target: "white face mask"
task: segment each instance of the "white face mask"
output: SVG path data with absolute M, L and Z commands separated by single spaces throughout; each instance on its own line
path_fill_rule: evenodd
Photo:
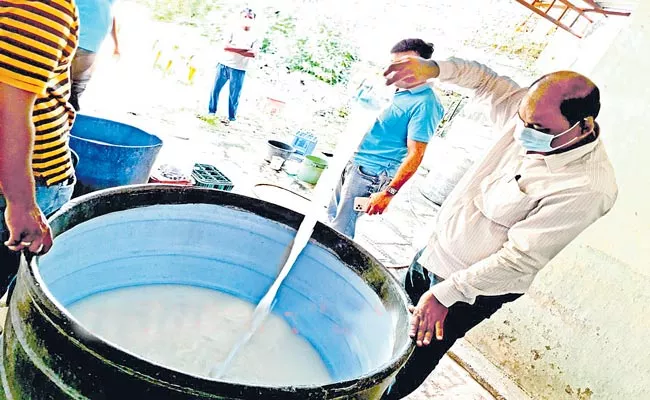
M 553 135 L 541 132 L 532 128 L 527 128 L 521 118 L 518 118 L 514 133 L 513 134 L 514 138 L 519 141 L 526 150 L 536 152 L 547 153 L 567 146 L 578 140 L 579 135 L 563 145 L 553 148 L 551 144 L 553 140 L 566 134 L 580 124 L 580 120 L 575 124 L 565 131 L 557 135 Z

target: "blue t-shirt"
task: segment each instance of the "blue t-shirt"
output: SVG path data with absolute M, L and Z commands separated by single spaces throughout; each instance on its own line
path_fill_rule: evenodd
M 113 18 L 111 8 L 115 0 L 76 0 L 80 20 L 79 43 L 79 47 L 90 52 L 97 52 L 100 48 L 107 34 L 110 32 Z
M 444 110 L 435 92 L 427 84 L 407 90 L 401 90 L 395 93 L 392 103 L 377 119 L 372 127 L 365 136 L 354 156 L 354 162 L 369 172 L 377 175 L 385 171 L 391 178 L 395 175 L 399 167 L 408 153 L 407 139 L 427 143 L 434 134 L 438 124 L 443 117 Z

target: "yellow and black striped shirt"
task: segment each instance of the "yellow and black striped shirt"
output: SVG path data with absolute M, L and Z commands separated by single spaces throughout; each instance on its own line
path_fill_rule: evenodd
M 77 46 L 79 22 L 76 6 L 73 0 L 48 0 L 42 1 L 18 0 L 0 1 L 0 82 L 37 94 L 33 112 L 33 120 L 36 131 L 32 164 L 35 177 L 39 178 L 48 185 L 59 183 L 72 176 L 73 171 L 68 144 L 68 134 L 74 121 L 75 112 L 68 102 L 70 91 L 70 64 Z

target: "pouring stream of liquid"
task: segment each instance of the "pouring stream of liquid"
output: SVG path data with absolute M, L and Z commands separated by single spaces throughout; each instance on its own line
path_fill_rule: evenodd
M 381 107 L 385 105 L 372 100 L 370 96 L 364 97 L 364 93 L 361 88 L 357 93 L 350 115 L 350 120 L 340 138 L 334 156 L 320 178 L 314 190 L 310 210 L 305 216 L 293 240 L 289 245 L 291 249 L 278 276 L 269 289 L 259 302 L 253 314 L 250 328 L 233 347 L 224 362 L 213 366 L 209 373 L 210 378 L 221 379 L 229 368 L 240 349 L 248 342 L 257 331 L 271 311 L 278 291 L 283 282 L 290 272 L 298 257 L 308 243 L 320 215 L 328 204 L 332 192 L 336 186 L 347 163 L 352 157 L 364 136 L 376 118 Z

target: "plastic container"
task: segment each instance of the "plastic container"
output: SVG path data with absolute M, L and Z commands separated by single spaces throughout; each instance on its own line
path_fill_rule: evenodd
M 78 114 L 70 134 L 70 146 L 78 156 L 78 163 L 76 170 L 77 184 L 75 188 L 75 196 L 102 189 L 125 185 L 147 183 L 155 160 L 162 146 L 162 140 L 156 136 L 135 127 L 114 121 L 90 116 Z
M 280 289 L 272 312 L 283 318 L 321 355 L 333 380 L 332 384 L 275 387 L 206 379 L 158 364 L 96 336 L 77 321 L 66 307 L 81 299 L 105 291 L 142 285 L 173 284 L 188 285 L 224 292 L 252 303 L 258 302 L 276 277 L 280 260 L 303 218 L 300 213 L 257 199 L 216 190 L 155 185 L 138 185 L 92 193 L 67 204 L 50 220 L 56 244 L 49 253 L 28 262 L 23 258 L 0 344 L 2 350 L 0 399 L 128 399 L 151 400 L 268 399 L 296 400 L 311 399 L 337 399 L 378 400 L 414 350 L 414 343 L 408 336 L 410 317 L 406 295 L 395 278 L 361 247 L 323 224 L 317 224 L 310 242 Z
M 298 131 L 295 135 L 293 140 L 292 145 L 295 149 L 295 152 L 301 155 L 311 155 L 315 149 L 318 141 L 317 137 L 311 133 L 306 131 Z
M 276 171 L 280 171 L 285 161 L 286 160 L 281 157 L 277 156 L 273 156 L 271 160 L 270 165 L 271 169 L 275 170 Z
M 286 173 L 291 176 L 296 176 L 300 169 L 304 157 L 298 154 L 294 153 L 287 159 L 283 167 Z
M 195 186 L 216 189 L 224 191 L 230 191 L 234 188 L 234 184 L 214 166 L 207 164 L 195 164 L 192 176 L 195 182 Z
M 270 162 L 273 157 L 276 156 L 280 157 L 286 160 L 292 155 L 295 151 L 294 147 L 286 143 L 280 141 L 274 140 L 268 140 L 267 145 L 268 143 L 268 150 L 264 161 Z
M 316 184 L 320 178 L 324 170 L 328 164 L 327 160 L 311 155 L 306 156 L 301 165 L 298 175 L 298 179 L 311 184 Z

